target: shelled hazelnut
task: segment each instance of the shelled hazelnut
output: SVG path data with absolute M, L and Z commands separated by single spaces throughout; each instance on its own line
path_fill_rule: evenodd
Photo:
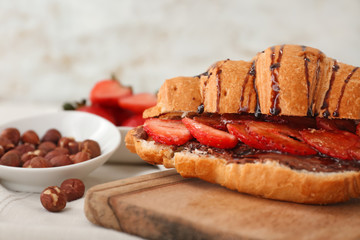
M 71 155 L 70 154 L 70 159 L 71 159 L 73 163 L 78 163 L 86 161 L 90 159 L 90 157 L 89 153 L 85 152 L 78 152 L 78 153 Z
M 70 159 L 71 158 L 67 155 L 61 154 L 59 155 L 58 155 L 50 159 L 49 162 L 52 167 L 56 167 L 69 165 L 73 163 Z
M 0 135 L 0 145 L 5 149 L 3 150 L 7 151 L 15 147 L 15 145 L 8 139 L 4 137 L 1 137 Z
M 59 140 L 62 136 L 60 132 L 56 129 L 49 129 L 44 135 L 41 140 L 42 142 L 46 142 L 48 141 L 52 142 L 56 145 L 57 145 Z
M 27 143 L 35 145 L 37 145 L 41 142 L 40 141 L 38 134 L 35 131 L 31 130 L 29 130 L 25 132 L 21 135 L 21 140 L 23 143 Z
M 3 147 L 3 146 L 0 145 L 0 158 L 4 155 L 5 151 Z
M 3 155 L 0 160 L 0 165 L 4 165 L 8 166 L 19 167 L 21 164 L 21 162 L 19 153 L 15 150 L 10 150 Z
M 14 145 L 18 145 L 18 144 L 20 140 L 20 131 L 18 129 L 14 128 L 7 128 L 2 131 L 0 136 L 4 138 L 9 139 Z
M 29 152 L 35 151 L 36 150 L 34 145 L 25 143 L 26 144 L 17 145 L 14 149 L 18 151 L 20 155 L 21 156 L 26 153 Z
M 50 186 L 43 190 L 40 196 L 40 200 L 44 208 L 52 212 L 58 212 L 62 210 L 66 207 L 67 199 L 65 194 L 59 187 L 55 186 Z
M 45 152 L 39 149 L 33 151 L 27 152 L 21 155 L 21 163 L 22 165 L 26 162 L 32 159 L 32 158 L 39 157 L 43 157 L 45 156 Z
M 67 201 L 69 202 L 70 201 L 76 200 L 80 198 L 84 195 L 85 190 L 85 186 L 83 182 L 79 179 L 72 178 L 74 179 L 68 179 L 62 182 L 61 186 L 60 187 L 67 197 Z
M 24 168 L 43 168 L 50 167 L 50 165 L 48 161 L 45 158 L 38 156 L 37 157 L 33 157 L 33 158 L 25 162 L 23 165 Z
M 56 144 L 50 141 L 45 141 L 41 143 L 40 143 L 38 147 L 38 149 L 44 151 L 46 153 L 47 153 L 55 149 L 56 148 Z
M 89 139 L 85 140 L 80 144 L 80 151 L 84 151 L 89 153 L 90 154 L 90 158 L 93 158 L 99 156 L 101 153 L 100 147 L 98 143 L 96 141 Z

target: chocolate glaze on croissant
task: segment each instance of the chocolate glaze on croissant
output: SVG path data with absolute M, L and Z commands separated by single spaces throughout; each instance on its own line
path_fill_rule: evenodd
M 151 117 L 170 112 L 197 111 L 199 107 L 205 112 L 216 113 L 238 113 L 243 112 L 259 114 L 301 116 L 316 116 L 330 118 L 339 118 L 360 119 L 360 72 L 357 67 L 350 66 L 328 57 L 318 49 L 296 45 L 281 45 L 271 47 L 257 54 L 250 62 L 226 60 L 220 61 L 212 65 L 206 73 L 193 77 L 181 77 L 167 80 L 160 90 L 158 96 L 158 105 L 144 112 L 144 117 Z

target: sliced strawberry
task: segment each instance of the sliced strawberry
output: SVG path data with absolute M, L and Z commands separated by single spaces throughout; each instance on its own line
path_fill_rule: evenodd
M 354 133 L 356 132 L 356 125 L 354 121 L 349 119 L 332 119 L 320 118 L 316 118 L 316 124 L 318 129 L 324 129 L 332 131 L 337 130 L 341 130 L 348 131 Z
M 360 123 L 357 124 L 356 133 L 359 137 L 360 135 Z
M 140 94 L 136 94 L 122 98 L 118 98 L 118 105 L 122 108 L 129 110 L 136 113 L 141 113 L 146 109 L 156 105 L 157 101 L 156 95 L 148 93 L 138 93 Z
M 195 120 L 197 122 L 201 123 L 214 128 L 222 130 L 226 130 L 226 124 L 221 121 L 220 115 L 217 115 L 213 116 L 196 116 L 192 119 Z
M 137 126 L 143 125 L 145 121 L 142 116 L 142 114 L 138 114 L 134 115 L 122 122 L 122 126 L 136 127 Z
M 123 97 L 129 96 L 132 94 L 132 90 L 130 87 L 126 87 L 121 85 L 120 82 L 115 79 L 110 79 L 112 80 L 103 80 L 96 83 L 92 89 L 90 93 L 90 99 L 93 104 L 100 104 L 106 106 L 117 106 L 118 102 L 118 98 L 119 99 Z
M 95 114 L 104 118 L 111 122 L 115 125 L 116 125 L 116 121 L 114 117 L 111 112 L 106 109 L 99 106 L 82 106 L 80 107 L 75 110 L 80 111 L 81 111 L 90 113 Z
M 189 131 L 186 127 L 181 120 L 166 120 L 153 118 L 145 121 L 144 125 L 144 129 L 148 135 L 152 137 L 156 142 L 168 145 L 178 145 L 176 146 L 182 145 L 189 141 L 192 137 Z
M 354 154 L 357 155 L 355 150 L 352 155 L 350 149 L 357 150 L 355 149 L 359 147 L 360 137 L 352 133 L 345 131 L 335 130 L 337 131 L 331 131 L 323 129 L 320 130 L 311 129 L 307 130 L 304 130 L 300 132 L 301 135 L 306 142 L 320 152 L 329 156 L 345 160 L 352 160 Z
M 330 120 L 331 119 L 321 118 L 317 117 L 316 120 L 316 124 L 318 129 L 323 129 L 332 131 L 335 130 L 339 130 L 336 125 L 334 121 Z
M 316 126 L 316 121 L 314 118 L 310 117 L 304 117 L 288 116 L 284 116 L 284 120 L 285 118 L 288 122 L 287 125 L 295 129 L 300 130 L 311 128 L 315 128 Z
M 261 143 L 253 136 L 248 133 L 246 129 L 246 125 L 244 123 L 242 124 L 227 124 L 227 128 L 231 134 L 238 138 L 240 141 L 251 147 L 262 150 L 272 150 L 266 145 Z
M 301 136 L 298 131 L 285 125 L 266 122 L 262 122 L 248 121 L 246 124 L 248 133 L 253 136 L 261 143 L 268 146 L 270 149 L 297 155 L 313 155 L 318 153 L 308 145 L 304 143 Z
M 287 116 L 277 116 L 267 115 L 263 115 L 262 118 L 267 122 L 271 122 L 281 124 L 286 124 L 286 125 L 298 130 L 300 130 L 310 128 L 315 128 L 316 126 L 316 122 L 314 118 L 308 117 Z
M 241 124 L 245 121 L 250 120 L 257 120 L 254 114 L 223 114 L 221 117 L 221 122 L 226 125 L 227 124 Z
M 358 146 L 354 146 L 356 147 L 351 147 L 348 152 L 349 152 L 349 154 L 352 158 L 354 160 L 360 160 L 360 147 Z
M 209 146 L 218 148 L 227 149 L 235 147 L 238 141 L 236 137 L 224 131 L 219 130 L 201 123 L 189 118 L 183 118 L 182 121 L 188 129 L 190 132 L 201 144 Z
M 341 130 L 352 132 L 352 133 L 356 133 L 356 124 L 354 120 L 350 119 L 334 119 L 336 126 Z

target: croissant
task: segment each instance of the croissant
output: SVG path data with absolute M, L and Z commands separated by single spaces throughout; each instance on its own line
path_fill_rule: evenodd
M 148 119 L 145 124 L 128 132 L 125 139 L 128 149 L 136 153 L 145 161 L 152 164 L 162 164 L 168 168 L 174 168 L 184 177 L 196 177 L 244 193 L 271 199 L 310 204 L 326 204 L 346 201 L 360 196 L 360 127 L 360 72 L 357 67 L 345 64 L 328 57 L 318 49 L 295 45 L 281 45 L 271 47 L 259 53 L 250 61 L 234 61 L 229 59 L 216 62 L 205 72 L 193 77 L 178 77 L 166 80 L 159 90 L 157 105 L 144 111 L 143 117 Z M 336 138 L 340 144 L 330 142 L 331 138 Z M 338 123 L 344 124 L 343 129 L 338 128 Z M 344 126 L 350 122 L 351 127 Z

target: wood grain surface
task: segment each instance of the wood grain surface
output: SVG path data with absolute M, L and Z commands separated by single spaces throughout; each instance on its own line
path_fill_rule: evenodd
M 217 185 L 212 184 L 196 179 L 184 179 L 173 170 L 160 172 L 116 181 L 95 186 L 88 190 L 85 200 L 85 216 L 94 224 L 150 239 L 360 239 L 360 200 L 356 199 L 346 203 L 326 206 L 305 205 L 264 199 L 255 197 L 229 190 Z

